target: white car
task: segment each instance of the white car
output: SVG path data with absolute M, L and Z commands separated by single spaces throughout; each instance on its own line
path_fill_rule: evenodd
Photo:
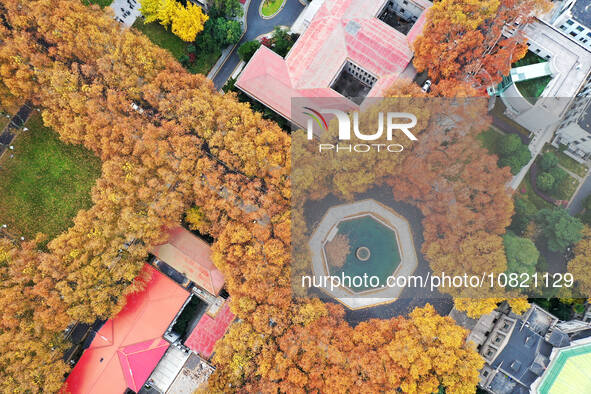
M 431 80 L 427 79 L 429 80 L 426 80 L 422 87 L 422 91 L 426 93 L 429 92 L 430 89 L 432 84 Z
M 135 103 L 133 101 L 131 104 L 131 108 L 136 111 L 140 113 L 141 114 L 143 114 L 144 110 Z

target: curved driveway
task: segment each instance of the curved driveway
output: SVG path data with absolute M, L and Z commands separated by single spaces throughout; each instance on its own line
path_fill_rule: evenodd
M 283 8 L 276 16 L 271 19 L 264 19 L 260 17 L 259 12 L 260 4 L 265 0 L 251 0 L 249 7 L 245 9 L 247 25 L 246 31 L 225 62 L 213 79 L 214 84 L 217 89 L 221 88 L 229 78 L 240 61 L 237 50 L 242 43 L 253 40 L 260 35 L 272 31 L 274 27 L 278 25 L 291 26 L 305 7 L 297 0 L 287 0 Z

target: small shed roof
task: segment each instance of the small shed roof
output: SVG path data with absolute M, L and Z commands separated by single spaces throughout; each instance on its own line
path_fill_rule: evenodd
M 191 349 L 206 358 L 209 358 L 212 354 L 215 343 L 224 335 L 227 329 L 235 317 L 233 313 L 230 310 L 228 302 L 225 302 L 221 309 L 217 313 L 214 317 L 208 314 L 204 314 L 187 339 L 184 344 Z
M 207 243 L 184 228 L 180 226 L 168 230 L 169 237 L 167 243 L 153 247 L 150 252 L 160 259 L 212 294 L 217 296 L 224 284 L 224 278 L 222 274 L 215 266 L 211 258 L 211 248 Z

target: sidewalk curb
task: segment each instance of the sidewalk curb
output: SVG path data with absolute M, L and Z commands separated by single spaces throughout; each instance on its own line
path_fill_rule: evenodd
M 273 18 L 279 14 L 283 9 L 285 6 L 287 2 L 287 0 L 282 0 L 282 4 L 281 5 L 277 11 L 271 15 L 267 16 L 263 15 L 262 11 L 265 1 L 261 1 L 258 12 L 260 17 L 265 20 L 269 20 Z

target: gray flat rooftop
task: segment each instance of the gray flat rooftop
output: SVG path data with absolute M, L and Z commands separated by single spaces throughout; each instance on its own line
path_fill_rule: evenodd
M 583 25 L 587 26 L 587 27 L 591 28 L 591 3 L 587 0 L 577 0 L 572 9 L 573 18 Z

